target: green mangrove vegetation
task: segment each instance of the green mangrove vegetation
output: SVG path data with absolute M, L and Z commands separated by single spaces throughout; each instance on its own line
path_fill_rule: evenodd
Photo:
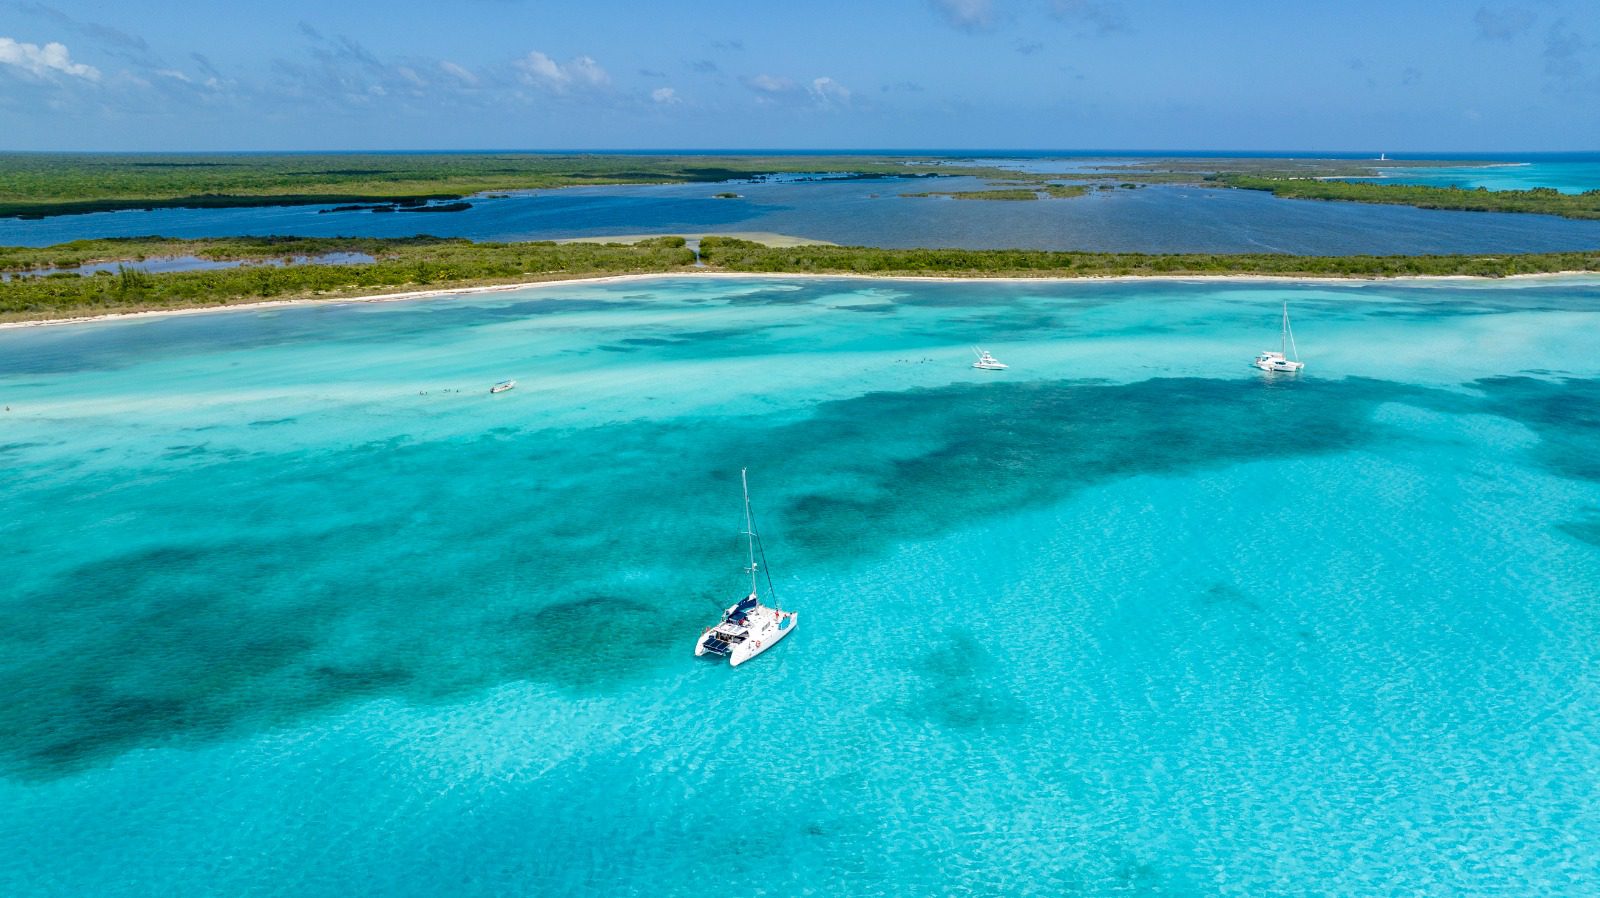
M 463 239 L 250 237 L 185 240 L 150 238 L 81 241 L 44 248 L 0 247 L 0 269 L 13 274 L 0 284 L 0 319 L 70 318 L 117 312 L 224 305 L 272 299 L 345 299 L 384 293 L 636 273 L 694 272 L 694 255 L 682 237 L 653 237 L 633 243 L 474 243 Z M 1046 277 L 1270 275 L 1300 277 L 1508 276 L 1522 274 L 1600 271 L 1600 251 L 1537 254 L 1396 256 L 1299 256 L 1279 254 L 1163 254 L 1062 252 L 1027 250 L 894 249 L 822 245 L 776 247 L 729 237 L 707 236 L 700 241 L 701 256 L 710 270 L 776 274 L 902 275 L 952 277 Z M 324 256 L 333 253 L 364 253 L 375 260 L 364 264 L 257 264 L 225 269 L 148 273 L 131 266 L 86 275 L 65 271 L 42 277 L 17 273 L 45 268 L 179 256 L 261 263 Z
M 0 283 L 0 319 L 72 317 L 118 312 L 220 305 L 285 298 L 348 298 L 395 291 L 680 270 L 693 265 L 694 255 L 681 237 L 660 237 L 629 244 L 565 243 L 473 243 L 467 240 L 422 237 L 391 240 L 327 238 L 234 238 L 221 240 L 167 241 L 149 237 L 127 241 L 86 241 L 38 250 L 0 249 L 0 258 L 29 260 L 135 261 L 155 253 L 200 256 L 213 259 L 263 260 L 359 251 L 375 257 L 373 263 L 344 265 L 257 265 L 225 269 L 148 273 L 132 267 L 90 275 L 21 276 Z
M 1578 194 L 1566 194 L 1550 188 L 1535 188 L 1527 190 L 1496 190 L 1315 179 L 1223 174 L 1216 176 L 1217 183 L 1233 188 L 1268 191 L 1277 197 L 1401 205 L 1433 209 L 1549 214 L 1573 219 L 1600 219 L 1600 189 Z
M 1028 250 L 898 249 L 838 246 L 769 247 L 747 241 L 708 236 L 701 241 L 701 254 L 707 264 L 725 270 L 768 273 L 822 273 L 880 275 L 1067 277 L 1178 275 L 1263 275 L 1309 277 L 1386 277 L 1458 275 L 1488 277 L 1575 271 L 1600 271 L 1600 249 L 1590 252 L 1493 255 L 1354 256 L 1301 256 L 1282 254 L 1165 254 L 1062 252 Z
M 848 172 L 860 177 L 925 176 L 936 174 L 1005 174 L 989 168 L 934 169 L 910 159 L 862 156 L 688 156 L 502 153 L 378 154 L 94 154 L 4 153 L 0 155 L 0 216 L 35 217 L 126 209 L 174 207 L 224 207 L 291 204 L 384 203 L 423 199 L 450 199 L 496 191 L 607 184 L 713 182 L 786 173 Z

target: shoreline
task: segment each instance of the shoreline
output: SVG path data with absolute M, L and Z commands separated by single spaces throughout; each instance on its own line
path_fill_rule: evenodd
M 879 280 L 886 281 L 1007 283 L 1041 283 L 1056 284 L 1124 282 L 1269 283 L 1322 285 L 1326 286 L 1389 283 L 1482 283 L 1531 282 L 1585 276 L 1600 284 L 1600 273 L 1582 270 L 1520 274 L 1495 277 L 1472 275 L 1420 275 L 1392 277 L 1265 275 L 1248 274 L 1182 275 L 1118 275 L 1069 277 L 912 275 L 837 273 L 738 272 L 687 268 L 681 271 L 557 278 L 513 283 L 418 290 L 345 297 L 311 297 L 178 308 L 105 313 L 93 315 L 0 322 L 0 330 L 80 324 L 144 318 L 220 313 L 302 306 L 398 302 L 526 290 L 554 286 L 614 283 L 666 278 Z
M 1383 180 L 1398 177 L 1406 177 L 1408 172 L 1436 172 L 1440 170 L 1463 169 L 1488 169 L 1518 167 L 1526 167 L 1535 164 L 1527 162 L 1496 162 L 1494 163 L 1430 166 L 1376 166 L 1374 174 L 1345 176 L 1333 175 L 1315 176 L 1314 180 L 1329 181 Z M 1401 172 L 1401 175 L 1392 175 L 1388 172 Z M 1405 186 L 1434 186 L 1432 185 L 1401 185 Z

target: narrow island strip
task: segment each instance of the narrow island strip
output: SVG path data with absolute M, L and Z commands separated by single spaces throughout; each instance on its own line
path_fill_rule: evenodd
M 682 236 L 630 237 L 628 242 L 475 243 L 464 239 L 246 237 L 182 240 L 143 238 L 80 241 L 42 248 L 0 246 L 0 322 L 76 319 L 144 312 L 224 307 L 266 302 L 346 300 L 631 275 L 704 273 L 955 278 L 1137 278 L 1271 277 L 1300 280 L 1435 277 L 1503 278 L 1515 275 L 1600 273 L 1600 250 L 1561 253 L 1379 256 L 1303 256 L 1283 254 L 1164 254 L 1065 252 L 1028 250 L 898 249 L 812 244 L 771 234 L 771 245 L 736 237 L 708 235 L 693 245 Z M 150 272 L 149 260 L 179 257 L 236 265 Z
M 1418 208 L 1457 211 L 1544 214 L 1579 220 L 1600 220 L 1600 189 L 1578 193 L 1563 193 L 1552 188 L 1540 187 L 1523 190 L 1498 190 L 1337 180 L 1324 177 L 1291 177 L 1224 174 L 1216 177 L 1216 183 L 1226 187 L 1270 192 L 1278 198 L 1351 202 L 1410 206 Z

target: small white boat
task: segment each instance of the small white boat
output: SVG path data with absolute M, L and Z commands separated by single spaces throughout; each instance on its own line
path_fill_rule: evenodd
M 1298 355 L 1289 321 L 1286 302 L 1283 307 L 1282 328 L 1282 345 L 1280 351 L 1263 351 L 1254 360 L 1252 364 L 1262 370 L 1272 372 L 1294 373 L 1304 369 L 1304 363 L 1298 360 Z M 1292 349 L 1294 358 L 1287 357 Z
M 763 605 L 760 600 L 757 576 L 758 566 L 756 558 L 760 545 L 758 532 L 754 528 L 750 507 L 746 470 L 741 469 L 741 480 L 744 486 L 747 543 L 750 561 L 746 569 L 751 579 L 751 591 L 747 596 L 725 610 L 722 619 L 717 625 L 705 629 L 697 640 L 695 651 L 697 658 L 708 654 L 728 658 L 731 666 L 737 666 L 769 649 L 779 641 L 794 631 L 797 624 L 797 612 Z M 769 573 L 766 577 L 770 596 L 777 602 Z M 759 549 L 764 564 L 764 549 Z
M 492 394 L 496 394 L 511 390 L 516 386 L 516 380 L 508 380 L 497 383 L 488 391 Z
M 976 369 L 987 370 L 1004 370 L 1009 367 L 998 360 L 987 351 L 978 347 L 973 347 L 978 360 L 973 363 L 972 367 Z

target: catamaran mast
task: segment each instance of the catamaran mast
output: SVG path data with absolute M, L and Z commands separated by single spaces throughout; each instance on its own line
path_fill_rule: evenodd
M 1283 327 L 1284 351 L 1287 355 L 1288 350 L 1293 349 L 1293 356 L 1287 356 L 1298 362 L 1298 355 L 1297 348 L 1294 344 L 1292 332 L 1287 311 L 1286 300 L 1283 307 Z
M 747 546 L 749 555 L 749 562 L 747 570 L 751 578 L 751 594 L 755 595 L 757 591 L 757 565 L 755 559 L 755 538 L 751 513 L 747 477 L 747 468 L 741 468 L 741 480 L 743 488 L 746 525 Z

